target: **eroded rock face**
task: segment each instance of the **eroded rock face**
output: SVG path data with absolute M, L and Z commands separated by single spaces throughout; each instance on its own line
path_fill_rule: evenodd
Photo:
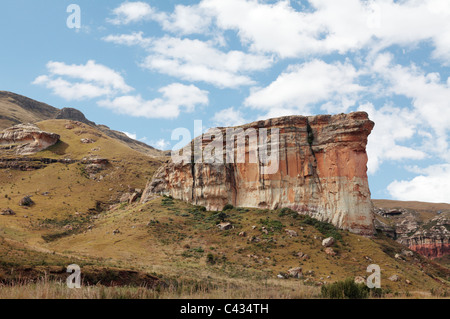
M 251 148 L 246 144 L 246 163 L 205 164 L 177 163 L 170 162 L 159 169 L 147 186 L 141 202 L 145 202 L 154 194 L 162 194 L 203 206 L 210 210 L 221 210 L 227 203 L 237 207 L 251 207 L 273 209 L 288 207 L 300 213 L 308 214 L 320 220 L 329 222 L 343 229 L 347 229 L 355 233 L 370 235 L 374 232 L 370 194 L 367 177 L 367 155 L 365 150 L 368 136 L 375 125 L 364 111 L 349 114 L 309 116 L 291 116 L 255 122 L 239 127 L 245 130 L 254 129 L 258 132 L 263 128 L 271 130 L 275 128 L 279 129 L 279 169 L 273 174 L 264 174 L 261 162 L 249 163 Z M 203 140 L 203 150 L 212 140 Z M 221 128 L 225 142 L 226 128 Z
M 55 144 L 59 141 L 60 137 L 58 134 L 50 133 L 42 131 L 35 125 L 31 124 L 19 124 L 0 132 L 0 145 L 4 148 L 14 149 L 16 154 L 21 155 L 30 155 L 43 150 Z
M 416 231 L 411 234 L 404 236 L 397 241 L 407 246 L 412 250 L 422 255 L 432 259 L 441 257 L 450 254 L 450 220 L 443 216 L 437 216 L 427 223 L 423 225 Z
M 450 213 L 439 214 L 431 219 L 426 221 L 422 220 L 421 216 L 417 211 L 404 209 L 398 210 L 402 214 L 391 214 L 392 210 L 388 210 L 380 208 L 375 208 L 375 214 L 385 217 L 390 226 L 378 220 L 375 222 L 376 229 L 384 233 L 398 242 L 406 246 L 410 249 L 430 259 L 439 258 L 450 254 Z

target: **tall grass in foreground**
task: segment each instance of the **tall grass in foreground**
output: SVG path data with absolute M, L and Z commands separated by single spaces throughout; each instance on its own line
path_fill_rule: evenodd
M 233 285 L 213 286 L 202 283 L 193 284 L 173 283 L 163 288 L 160 287 L 152 289 L 144 287 L 136 287 L 124 286 L 120 287 L 92 286 L 85 286 L 79 289 L 69 289 L 64 282 L 58 282 L 42 279 L 35 282 L 19 282 L 12 284 L 4 285 L 0 285 L 0 299 L 295 299 L 318 298 L 320 293 L 320 289 L 316 287 L 302 285 L 300 282 L 290 282 L 284 281 L 282 285 L 275 281 L 270 280 L 262 284 L 257 285 L 249 282 L 243 282 L 238 285 Z

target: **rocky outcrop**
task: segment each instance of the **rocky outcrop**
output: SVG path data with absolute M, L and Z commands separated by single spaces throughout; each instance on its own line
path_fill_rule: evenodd
M 370 195 L 366 172 L 367 155 L 365 150 L 368 136 L 375 125 L 364 111 L 349 114 L 309 116 L 291 116 L 255 122 L 239 127 L 248 132 L 254 130 L 260 143 L 255 147 L 245 144 L 245 163 L 208 164 L 204 163 L 179 163 L 169 162 L 158 170 L 153 179 L 149 182 L 141 201 L 145 202 L 155 194 L 162 194 L 203 206 L 210 210 L 221 210 L 227 203 L 237 207 L 252 207 L 272 209 L 287 207 L 301 213 L 308 214 L 320 220 L 330 222 L 339 227 L 359 234 L 372 235 L 374 231 Z M 261 153 L 263 137 L 260 129 L 279 130 L 279 141 L 272 141 L 268 135 L 267 144 L 279 145 L 278 170 L 272 174 L 265 173 L 263 164 L 257 156 L 256 164 L 248 160 L 256 150 Z M 204 153 L 212 138 L 202 140 L 202 149 Z M 226 141 L 227 128 L 219 128 Z
M 80 122 L 94 127 L 97 125 L 93 122 L 88 120 L 82 112 L 76 109 L 72 108 L 64 108 L 60 110 L 57 113 L 54 118 L 57 119 L 65 119 Z
M 41 121 L 56 119 L 77 121 L 97 128 L 105 134 L 112 138 L 117 140 L 125 144 L 136 151 L 152 156 L 171 156 L 166 152 L 160 151 L 142 142 L 130 138 L 122 132 L 114 131 L 103 125 L 97 125 L 93 122 L 88 120 L 82 112 L 73 108 L 67 108 L 59 109 L 54 107 L 11 92 L 0 91 L 0 131 L 17 124 L 24 123 L 37 123 Z
M 450 220 L 442 216 L 437 216 L 427 223 L 419 227 L 417 231 L 410 235 L 401 237 L 398 241 L 408 247 L 412 250 L 422 255 L 432 259 L 441 257 L 450 254 Z
M 0 146 L 4 149 L 14 150 L 17 155 L 31 155 L 43 150 L 55 144 L 59 141 L 60 137 L 58 134 L 41 131 L 36 125 L 30 124 L 19 124 L 0 132 Z
M 374 210 L 377 215 L 384 217 L 386 222 L 383 222 L 377 219 L 375 223 L 376 229 L 380 231 L 416 252 L 431 259 L 443 257 L 450 254 L 450 221 L 449 214 L 438 214 L 433 218 L 424 222 L 419 212 L 405 209 L 397 209 L 401 214 L 393 214 L 388 210 L 378 208 Z

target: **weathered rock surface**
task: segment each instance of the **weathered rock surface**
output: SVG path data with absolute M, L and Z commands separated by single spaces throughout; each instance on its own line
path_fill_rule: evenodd
M 36 125 L 30 124 L 19 124 L 0 132 L 0 145 L 3 148 L 15 149 L 15 153 L 19 155 L 30 155 L 43 150 L 55 144 L 59 141 L 60 137 L 58 134 L 41 131 Z
M 332 237 L 327 237 L 329 238 L 323 239 L 322 244 L 322 246 L 326 247 L 330 247 L 334 245 L 335 241 L 336 240 Z
M 246 146 L 246 163 L 205 164 L 179 163 L 170 162 L 159 169 L 153 179 L 149 182 L 142 198 L 143 203 L 154 194 L 162 194 L 190 202 L 196 205 L 206 206 L 210 210 L 221 210 L 227 203 L 237 207 L 254 207 L 268 209 L 288 207 L 300 213 L 304 213 L 323 221 L 327 221 L 341 228 L 363 235 L 372 235 L 374 231 L 370 194 L 367 177 L 367 158 L 366 149 L 367 139 L 374 125 L 365 112 L 357 112 L 349 114 L 309 116 L 291 116 L 255 122 L 239 127 L 245 130 L 279 129 L 279 170 L 273 174 L 264 174 L 261 162 L 249 163 L 248 158 L 254 150 Z M 203 140 L 203 150 L 212 140 Z M 226 128 L 221 128 L 225 142 Z
M 88 120 L 82 112 L 76 109 L 72 108 L 64 108 L 60 110 L 59 110 L 57 114 L 53 117 L 56 119 L 65 119 L 79 122 L 87 124 L 94 127 L 97 125 L 93 122 Z
M 288 272 L 289 276 L 295 278 L 301 278 L 303 276 L 303 272 L 301 267 L 297 267 L 295 268 L 289 269 Z
M 418 253 L 429 258 L 438 258 L 450 254 L 450 220 L 442 216 L 437 216 L 424 226 L 420 227 L 418 231 L 407 237 L 403 237 L 398 241 Z
M 390 224 L 390 226 L 378 220 L 375 223 L 376 229 L 391 237 L 411 250 L 432 259 L 442 257 L 450 254 L 450 214 L 446 214 L 438 215 L 423 223 L 419 213 L 415 211 L 402 209 L 400 214 L 386 213 L 386 210 L 378 208 L 374 210 L 377 215 L 385 217 Z M 402 255 L 407 257 L 411 256 L 412 252 L 405 251 Z M 398 254 L 400 259 L 400 254 Z
M 26 196 L 19 201 L 19 206 L 23 206 L 30 207 L 34 205 L 35 204 L 33 200 L 32 200 L 30 196 Z
M 4 209 L 0 211 L 0 215 L 12 216 L 17 214 L 12 210 L 8 208 L 9 209 Z

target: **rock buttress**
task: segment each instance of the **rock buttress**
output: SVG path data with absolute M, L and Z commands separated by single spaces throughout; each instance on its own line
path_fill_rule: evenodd
M 221 210 L 227 203 L 237 207 L 249 207 L 274 209 L 288 207 L 300 213 L 309 215 L 320 220 L 329 222 L 340 228 L 364 235 L 372 235 L 374 231 L 370 193 L 367 176 L 367 157 L 366 148 L 368 136 L 375 125 L 364 111 L 350 114 L 307 116 L 290 116 L 259 121 L 237 127 L 246 131 L 256 131 L 259 139 L 260 129 L 268 129 L 269 141 L 271 129 L 279 128 L 279 170 L 273 174 L 264 174 L 259 158 L 255 164 L 249 161 L 253 150 L 247 141 L 245 151 L 245 163 L 208 164 L 204 163 L 168 163 L 161 167 L 147 186 L 142 199 L 145 204 L 154 194 L 171 196 L 197 205 L 204 206 L 209 210 Z M 202 150 L 212 141 L 203 140 Z M 220 128 L 226 142 L 226 128 Z

